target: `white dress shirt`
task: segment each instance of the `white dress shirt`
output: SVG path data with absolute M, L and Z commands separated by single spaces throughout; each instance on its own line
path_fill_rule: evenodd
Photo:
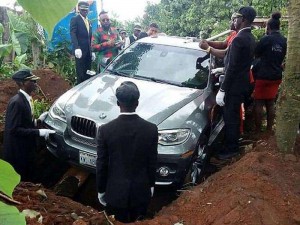
M 126 48 L 131 44 L 130 41 L 129 35 L 127 38 L 126 36 L 124 48 Z M 133 36 L 136 42 L 137 38 L 134 34 L 133 34 L 132 36 Z

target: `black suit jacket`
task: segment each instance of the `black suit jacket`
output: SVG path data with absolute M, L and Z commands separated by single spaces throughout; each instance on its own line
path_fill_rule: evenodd
M 225 91 L 226 95 L 243 95 L 247 93 L 250 87 L 249 75 L 251 64 L 253 60 L 254 56 L 255 45 L 255 41 L 254 37 L 251 32 L 251 28 L 245 29 L 240 31 L 234 39 L 227 52 L 224 60 L 225 68 L 225 78 L 222 84 L 221 89 Z
M 99 193 L 105 192 L 106 203 L 113 207 L 122 208 L 134 207 L 150 203 L 151 193 L 150 188 L 154 186 L 156 169 L 157 155 L 158 133 L 156 125 L 146 121 L 137 115 L 120 115 L 118 118 L 100 127 L 97 155 L 97 188 Z
M 5 124 L 4 137 L 4 160 L 5 160 L 12 164 L 15 169 L 21 176 L 21 177 L 26 179 L 31 171 L 34 161 L 34 155 L 36 148 L 36 139 L 39 135 L 39 130 L 34 128 L 34 123 L 32 118 L 30 105 L 25 96 L 20 92 L 10 99 L 6 112 Z
M 91 46 L 92 28 L 89 22 L 89 32 L 88 32 L 85 24 L 81 16 L 79 14 L 71 19 L 70 26 L 70 30 L 71 40 L 73 48 L 73 51 L 78 48 L 81 49 L 83 58 L 87 56 L 88 54 L 90 57 L 91 53 Z

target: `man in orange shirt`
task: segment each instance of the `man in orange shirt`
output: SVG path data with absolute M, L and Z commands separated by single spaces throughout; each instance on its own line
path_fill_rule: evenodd
M 201 40 L 199 44 L 199 46 L 200 48 L 205 50 L 209 53 L 219 58 L 224 58 L 228 47 L 229 47 L 232 41 L 236 35 L 237 33 L 236 29 L 234 25 L 234 19 L 236 18 L 236 14 L 234 13 L 233 12 L 230 23 L 230 28 L 232 31 L 228 37 L 223 41 L 213 41 Z

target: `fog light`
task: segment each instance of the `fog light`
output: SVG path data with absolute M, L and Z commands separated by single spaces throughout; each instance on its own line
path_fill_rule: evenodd
M 159 175 L 165 177 L 169 175 L 170 171 L 171 170 L 167 167 L 163 167 L 159 168 Z

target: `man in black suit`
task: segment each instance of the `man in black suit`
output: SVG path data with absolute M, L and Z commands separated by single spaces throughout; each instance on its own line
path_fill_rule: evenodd
M 223 113 L 224 111 L 225 133 L 225 144 L 224 149 L 221 150 L 219 154 L 219 159 L 228 159 L 238 154 L 239 154 L 239 145 L 238 143 L 240 131 L 239 129 L 240 125 L 240 106 L 250 87 L 249 75 L 250 67 L 254 57 L 255 41 L 254 37 L 251 32 L 251 25 L 256 16 L 256 12 L 251 6 L 240 8 L 234 21 L 236 30 L 239 30 L 231 45 L 226 53 L 224 61 L 225 67 L 225 78 L 216 97 L 217 104 L 224 107 Z
M 91 52 L 91 46 L 92 28 L 88 20 L 87 15 L 89 11 L 89 4 L 83 1 L 78 3 L 79 14 L 71 19 L 70 26 L 70 30 L 71 40 L 75 57 L 76 68 L 77 78 L 77 84 L 81 83 L 89 78 L 89 74 L 88 76 L 86 71 L 91 69 L 91 63 L 95 58 L 95 54 Z
M 133 34 L 126 38 L 125 40 L 125 44 L 124 48 L 126 48 L 138 39 L 139 36 L 142 29 L 140 25 L 139 24 L 135 24 L 134 27 Z
M 55 133 L 55 131 L 47 129 L 37 129 L 36 125 L 42 122 L 47 117 L 47 112 L 43 113 L 37 120 L 33 119 L 33 103 L 30 94 L 36 90 L 36 81 L 40 78 L 32 74 L 31 70 L 25 69 L 17 72 L 11 77 L 15 80 L 20 89 L 16 95 L 10 99 L 6 112 L 4 134 L 4 150 L 3 155 L 5 160 L 10 163 L 21 176 L 22 180 L 26 181 L 32 178 L 32 173 L 34 169 L 35 161 L 36 138 L 39 136 L 43 137 L 47 139 L 51 133 Z
M 100 127 L 97 155 L 97 183 L 98 197 L 101 204 L 106 205 L 108 213 L 115 215 L 116 219 L 122 222 L 132 222 L 138 219 L 142 219 L 146 214 L 148 206 L 154 190 L 157 156 L 158 132 L 156 125 L 146 121 L 138 116 L 134 111 L 138 105 L 139 91 L 136 85 L 132 82 L 127 81 L 122 83 L 116 90 L 117 103 L 120 108 L 121 115 L 114 120 Z

